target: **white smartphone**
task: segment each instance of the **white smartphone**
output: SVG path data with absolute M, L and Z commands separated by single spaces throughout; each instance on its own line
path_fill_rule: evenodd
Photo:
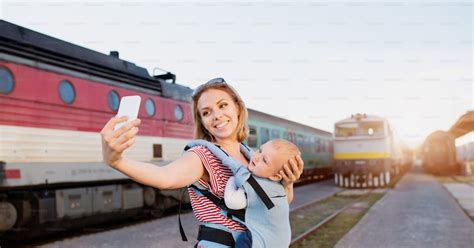
M 114 131 L 119 129 L 124 125 L 136 119 L 138 116 L 141 100 L 140 96 L 134 95 L 136 96 L 128 96 L 122 97 L 120 103 L 118 112 L 116 116 L 116 117 L 120 117 L 127 116 L 128 120 L 124 122 L 119 123 L 115 126 Z

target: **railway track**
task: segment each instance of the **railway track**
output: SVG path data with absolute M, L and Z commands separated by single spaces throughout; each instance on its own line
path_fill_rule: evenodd
M 298 235 L 292 239 L 290 246 L 293 247 L 300 243 L 308 237 L 315 234 L 323 227 L 330 223 L 341 213 L 347 210 L 352 207 L 357 203 L 365 200 L 374 190 L 375 189 L 368 189 L 367 192 L 360 196 L 355 199 L 352 200 L 347 203 L 342 207 L 339 208 L 332 213 L 321 221 L 311 227 L 306 231 L 303 233 Z M 309 203 L 308 204 L 300 207 L 301 208 L 295 209 L 291 212 L 294 213 L 307 207 L 312 204 Z M 316 202 L 312 203 L 315 204 Z
M 331 210 L 331 212 L 326 214 L 324 218 L 309 227 L 305 228 L 306 230 L 303 232 L 293 236 L 290 246 L 293 247 L 298 247 L 301 242 L 311 236 L 316 235 L 320 230 L 326 226 L 330 225 L 340 214 L 345 212 L 353 208 L 359 208 L 354 206 L 360 202 L 367 202 L 369 197 L 371 197 L 372 193 L 376 193 L 380 190 L 385 190 L 382 188 L 378 189 L 376 188 L 360 189 L 354 188 L 350 188 L 346 191 L 351 191 L 352 190 L 366 192 L 359 196 L 352 199 L 348 200 L 343 204 L 338 206 Z M 408 169 L 404 169 L 401 173 L 394 177 L 391 183 L 386 186 L 386 188 L 393 188 L 403 176 L 407 173 Z M 312 201 L 314 202 L 309 202 L 299 207 L 294 209 L 290 214 L 297 215 L 297 212 L 311 207 L 315 204 L 322 201 Z

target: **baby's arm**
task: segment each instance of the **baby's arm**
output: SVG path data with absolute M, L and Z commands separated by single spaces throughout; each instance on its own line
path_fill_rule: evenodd
M 243 209 L 247 206 L 247 201 L 244 189 L 242 187 L 238 188 L 236 185 L 235 178 L 234 176 L 230 177 L 226 185 L 224 195 L 224 200 L 227 207 L 234 210 Z

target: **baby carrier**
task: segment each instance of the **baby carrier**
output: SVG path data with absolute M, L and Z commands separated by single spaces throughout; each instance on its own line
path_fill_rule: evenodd
M 188 186 L 197 193 L 205 196 L 222 210 L 220 211 L 229 218 L 240 222 L 246 225 L 248 229 L 246 233 L 240 235 L 238 239 L 234 241 L 232 235 L 224 230 L 218 229 L 201 224 L 198 236 L 198 240 L 206 240 L 234 247 L 263 247 L 263 243 L 270 247 L 288 247 L 291 236 L 291 231 L 289 225 L 289 208 L 285 192 L 283 187 L 280 183 L 271 181 L 267 179 L 252 176 L 248 169 L 241 165 L 218 146 L 210 142 L 203 140 L 194 140 L 185 147 L 185 151 L 195 146 L 204 146 L 210 150 L 217 158 L 221 160 L 223 165 L 227 166 L 234 174 L 237 188 L 243 187 L 246 192 L 247 198 L 247 209 L 237 210 L 228 209 L 223 200 L 207 190 L 201 188 L 198 183 Z M 240 144 L 241 151 L 250 161 L 252 153 L 252 150 L 244 144 Z M 180 231 L 184 241 L 186 238 L 180 222 Z M 276 229 L 284 231 L 280 233 L 271 231 Z M 277 225 L 279 228 L 272 227 Z M 275 208 L 275 200 L 277 208 Z

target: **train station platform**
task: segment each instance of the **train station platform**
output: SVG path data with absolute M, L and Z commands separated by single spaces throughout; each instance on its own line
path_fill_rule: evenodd
M 389 190 L 383 198 L 373 206 L 354 228 L 350 231 L 335 245 L 339 248 L 354 247 L 362 247 L 366 248 L 379 247 L 474 247 L 474 223 L 447 190 L 431 176 L 420 172 L 412 171 L 406 174 L 393 190 Z
M 467 214 L 474 220 L 474 186 L 470 184 L 466 183 L 445 183 L 443 184 L 446 188 L 451 194 L 458 202 Z

